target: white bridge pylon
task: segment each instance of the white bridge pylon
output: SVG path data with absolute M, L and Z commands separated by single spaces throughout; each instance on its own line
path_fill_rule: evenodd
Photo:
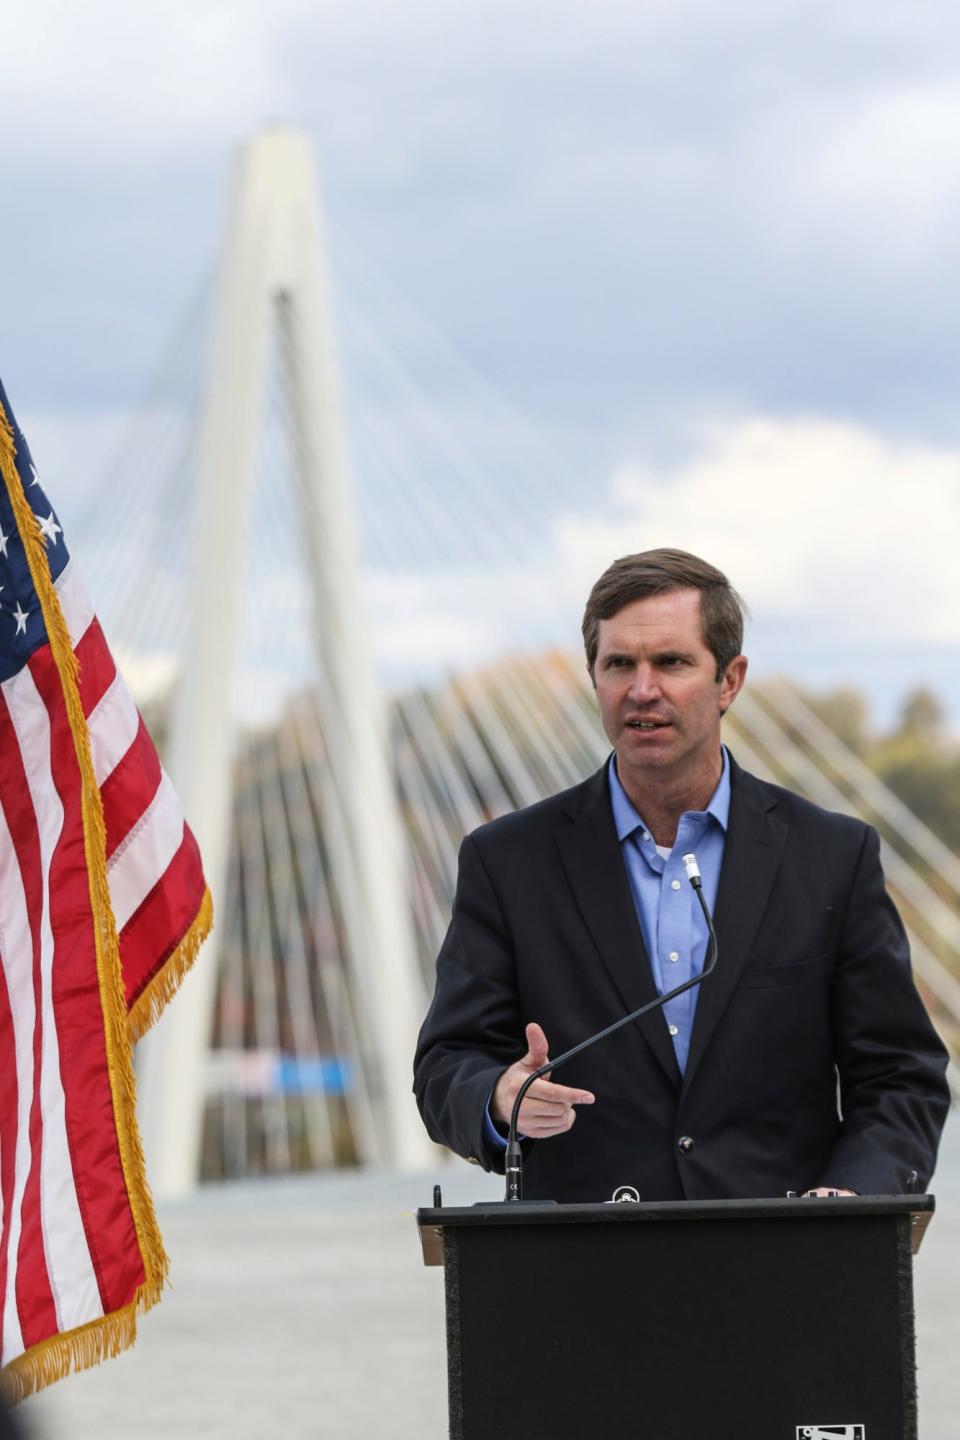
M 188 632 L 178 681 L 167 766 L 198 839 L 215 906 L 225 903 L 234 744 L 238 727 L 233 701 L 250 508 L 271 326 L 279 326 L 286 360 L 284 375 L 302 512 L 303 556 L 312 593 L 320 710 L 337 812 L 330 840 L 331 870 L 339 892 L 347 950 L 363 1018 L 363 1061 L 375 1119 L 372 1132 L 360 1137 L 364 1160 L 400 1168 L 421 1168 L 436 1154 L 421 1127 L 410 1091 L 412 1051 L 426 996 L 416 957 L 406 878 L 407 861 L 387 747 L 384 710 L 375 675 L 343 449 L 318 207 L 310 146 L 304 136 L 273 127 L 243 147 L 236 170 L 219 275 L 210 368 L 200 439 Z M 141 1124 L 152 1187 L 161 1198 L 186 1194 L 197 1184 L 206 1069 L 217 980 L 217 926 L 193 971 L 138 1054 Z

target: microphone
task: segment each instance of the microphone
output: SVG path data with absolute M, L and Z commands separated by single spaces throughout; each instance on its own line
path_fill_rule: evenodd
M 703 894 L 701 873 L 695 855 L 690 852 L 681 858 L 688 881 L 696 893 L 708 928 L 709 940 L 707 959 L 701 972 L 666 992 L 576 1045 L 553 1060 L 549 1060 L 527 1077 L 517 1093 L 510 1116 L 509 1135 L 505 1158 L 506 1202 L 522 1200 L 522 1152 L 518 1134 L 518 1120 L 520 1107 L 531 1085 L 539 1078 L 554 1071 L 567 1061 L 593 1045 L 655 1009 L 662 1007 L 681 994 L 700 984 L 715 969 L 718 953 L 718 942 L 711 914 Z
M 701 874 L 695 854 L 691 852 L 686 854 L 682 857 L 682 861 L 689 883 L 697 890 L 702 890 L 702 881 Z

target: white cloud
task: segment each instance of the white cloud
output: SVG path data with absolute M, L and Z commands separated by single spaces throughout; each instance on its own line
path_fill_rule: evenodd
M 174 654 L 151 653 L 114 647 L 114 659 L 137 705 L 142 707 L 156 703 L 170 694 L 177 672 L 177 658 Z
M 624 522 L 597 526 L 590 542 L 596 556 L 622 549 L 626 531 L 642 538 L 643 547 L 673 543 L 705 555 L 726 570 L 756 611 L 819 625 L 828 621 L 837 635 L 858 643 L 882 636 L 887 643 L 900 644 L 922 636 L 926 642 L 960 644 L 960 569 L 955 562 L 960 536 L 960 455 L 956 451 L 892 443 L 863 427 L 814 418 L 788 419 L 749 417 L 712 428 L 698 457 L 652 485 L 647 474 L 619 475 L 617 488 Z
M 438 535 L 463 530 L 463 545 L 438 549 L 427 572 L 406 552 L 383 555 L 364 580 L 377 664 L 388 685 L 473 667 L 503 653 L 578 645 L 579 621 L 589 586 L 615 557 L 631 551 L 672 544 L 704 555 L 726 571 L 754 613 L 746 647 L 758 670 L 783 669 L 815 684 L 858 683 L 889 708 L 908 685 L 928 681 L 960 714 L 960 565 L 960 453 L 952 449 L 902 444 L 866 427 L 819 418 L 713 414 L 696 428 L 692 453 L 683 462 L 625 464 L 578 514 L 557 495 L 558 515 L 544 512 L 539 536 L 523 523 L 532 495 L 499 493 L 500 544 L 481 536 L 466 486 L 454 486 Z M 313 672 L 309 594 L 290 523 L 275 536 L 260 528 L 259 582 L 247 591 L 238 695 L 245 718 L 269 714 Z M 150 694 L 169 681 L 171 658 L 137 632 L 130 676 L 139 693 Z M 123 545 L 106 569 L 152 575 L 156 557 L 125 554 Z M 157 607 L 166 617 L 172 651 L 184 597 L 173 589 Z M 104 618 L 116 642 L 134 631 L 103 606 Z M 95 591 L 102 564 L 89 577 Z
M 753 614 L 747 648 L 760 671 L 783 668 L 814 684 L 861 683 L 887 711 L 904 688 L 927 680 L 960 712 L 956 659 L 960 640 L 960 452 L 898 443 L 863 427 L 823 419 L 747 416 L 705 423 L 694 456 L 675 467 L 625 466 L 612 477 L 608 499 L 599 496 L 592 514 L 564 515 L 553 524 L 551 546 L 539 562 L 523 564 L 513 552 L 502 564 L 434 576 L 380 575 L 371 590 L 379 651 L 396 675 L 449 664 L 464 667 L 506 650 L 577 644 L 580 613 L 591 583 L 616 556 L 665 544 L 690 549 L 720 566 L 746 598 Z

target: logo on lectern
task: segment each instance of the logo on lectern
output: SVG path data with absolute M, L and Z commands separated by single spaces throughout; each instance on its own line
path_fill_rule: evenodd
M 630 1203 L 639 1203 L 640 1199 L 640 1195 L 638 1191 L 635 1187 L 628 1185 L 621 1185 L 615 1190 L 611 1198 L 612 1202 L 617 1203 L 627 1202 Z
M 819 1425 L 797 1426 L 796 1431 L 796 1440 L 865 1440 L 865 1426 L 861 1424 L 843 1424 L 839 1425 Z

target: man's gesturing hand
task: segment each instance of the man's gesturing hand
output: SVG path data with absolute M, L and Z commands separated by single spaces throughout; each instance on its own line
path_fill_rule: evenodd
M 546 1138 L 569 1131 L 575 1120 L 574 1105 L 594 1103 L 594 1095 L 589 1092 L 552 1083 L 543 1076 L 530 1086 L 519 1111 L 519 1133 L 532 1139 Z M 504 1128 L 508 1127 L 512 1108 L 520 1087 L 529 1076 L 548 1060 L 548 1042 L 543 1030 L 538 1023 L 531 1022 L 526 1028 L 527 1053 L 501 1075 L 495 1087 L 491 1102 L 491 1116 Z

